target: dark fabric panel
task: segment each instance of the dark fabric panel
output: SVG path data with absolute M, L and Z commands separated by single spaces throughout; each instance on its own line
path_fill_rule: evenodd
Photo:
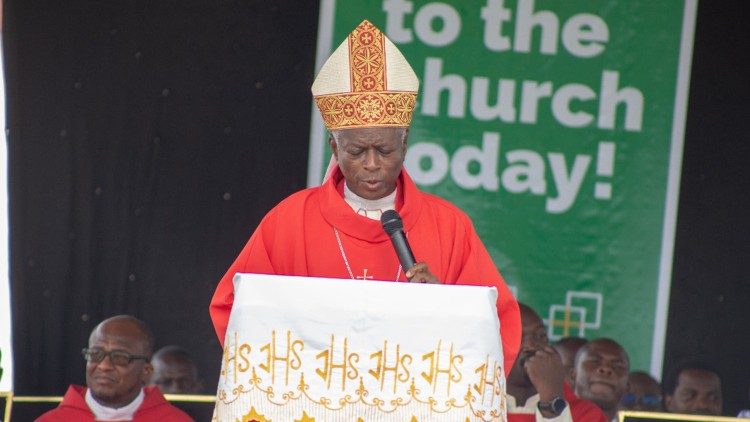
M 683 359 L 701 359 L 715 366 L 722 377 L 725 399 L 725 414 L 734 416 L 740 408 L 750 408 L 750 365 L 748 359 L 750 324 L 750 215 L 750 103 L 750 56 L 748 23 L 750 15 L 747 3 L 739 1 L 722 2 L 700 1 L 698 13 L 680 199 L 665 359 L 665 374 Z
M 318 7 L 317 2 L 281 1 L 80 1 L 50 2 L 22 0 L 6 2 L 5 33 L 8 110 L 11 211 L 12 278 L 17 392 L 23 394 L 62 394 L 69 382 L 84 382 L 84 363 L 79 354 L 96 322 L 123 312 L 143 318 L 154 330 L 159 345 L 178 343 L 196 355 L 208 392 L 214 391 L 221 353 L 206 310 L 215 285 L 264 213 L 284 196 L 305 186 L 312 82 Z

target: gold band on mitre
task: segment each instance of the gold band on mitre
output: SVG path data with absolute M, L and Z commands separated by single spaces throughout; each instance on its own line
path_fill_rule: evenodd
M 366 20 L 356 27 L 328 59 L 321 69 L 312 86 L 312 92 L 326 127 L 330 130 L 347 128 L 387 126 L 406 127 L 410 126 L 418 88 L 418 80 L 411 67 L 396 46 L 373 24 Z
M 399 127 L 407 127 L 411 124 L 412 115 L 416 100 L 416 93 L 402 92 L 369 92 L 365 93 L 336 94 L 317 96 L 315 100 L 326 126 L 329 130 L 356 127 L 394 126 Z

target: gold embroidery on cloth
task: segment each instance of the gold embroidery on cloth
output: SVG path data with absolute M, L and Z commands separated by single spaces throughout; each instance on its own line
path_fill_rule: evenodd
M 406 127 L 410 125 L 412 118 L 412 114 L 416 101 L 416 93 L 410 92 L 354 92 L 356 93 L 322 95 L 315 98 L 325 124 L 329 130 L 361 126 L 391 126 Z
M 340 411 L 353 404 L 361 403 L 369 407 L 374 407 L 384 413 L 392 413 L 402 407 L 409 405 L 413 402 L 428 405 L 430 412 L 442 414 L 458 409 L 467 408 L 476 416 L 485 421 L 491 421 L 499 417 L 505 407 L 505 400 L 501 396 L 501 411 L 493 410 L 489 412 L 477 409 L 472 405 L 478 401 L 471 391 L 471 386 L 468 387 L 463 403 L 459 403 L 453 398 L 443 402 L 438 401 L 432 395 L 423 400 L 418 396 L 423 392 L 416 387 L 413 377 L 408 392 L 408 401 L 400 397 L 387 402 L 377 397 L 367 400 L 372 395 L 365 387 L 361 376 L 359 382 L 359 386 L 354 392 L 356 396 L 346 395 L 336 401 L 323 396 L 316 400 L 308 394 L 309 386 L 304 379 L 304 374 L 300 374 L 300 379 L 296 392 L 290 390 L 279 395 L 271 386 L 264 388 L 260 385 L 262 381 L 256 374 L 254 367 L 253 375 L 250 381 L 251 386 L 249 390 L 240 385 L 231 390 L 235 397 L 229 399 L 224 391 L 220 391 L 217 398 L 227 404 L 231 403 L 241 395 L 256 389 L 264 393 L 269 403 L 278 406 L 284 406 L 293 401 L 300 400 L 303 396 L 308 400 L 331 411 Z M 250 413 L 243 418 L 241 422 L 251 422 L 255 419 L 259 422 L 270 422 L 252 408 Z M 304 414 L 302 421 L 307 421 L 315 419 L 304 419 Z
M 257 412 L 254 407 L 251 407 L 250 412 L 247 414 L 243 416 L 241 421 L 237 420 L 240 422 L 272 422 L 271 420 L 266 418 L 262 415 Z
M 309 393 L 310 386 L 305 379 L 302 358 L 298 353 L 305 349 L 304 341 L 299 339 L 288 329 L 283 335 L 272 329 L 270 342 L 256 349 L 261 351 L 262 359 L 251 361 L 246 353 L 253 349 L 248 343 L 238 342 L 236 334 L 225 344 L 222 375 L 235 380 L 237 373 L 250 373 L 245 382 L 233 382 L 229 391 L 220 388 L 217 395 L 218 402 L 229 405 L 246 395 L 259 393 L 267 404 L 282 407 L 294 402 L 315 404 L 329 411 L 342 411 L 348 407 L 364 405 L 386 414 L 392 414 L 402 409 L 418 406 L 428 407 L 430 412 L 438 414 L 464 409 L 484 421 L 492 421 L 504 414 L 507 405 L 503 391 L 503 368 L 488 356 L 477 368 L 461 368 L 465 357 L 454 349 L 453 343 L 438 340 L 435 348 L 427 352 L 407 353 L 399 344 L 384 340 L 382 348 L 365 354 L 370 360 L 360 360 L 360 354 L 349 349 L 348 338 L 331 335 L 329 345 L 315 356 L 316 364 L 308 365 L 311 375 L 322 378 L 333 397 L 329 396 L 315 397 Z M 464 395 L 445 399 L 437 399 L 436 388 L 438 384 L 450 395 L 450 386 L 465 377 L 470 378 Z M 239 422 L 272 422 L 253 407 Z M 408 385 L 402 396 L 384 400 L 378 394 L 387 390 L 395 392 L 398 384 Z M 284 387 L 277 390 L 268 381 L 274 382 L 277 370 L 284 374 Z M 337 391 L 345 392 L 347 380 L 353 381 L 357 386 L 351 393 L 335 398 Z M 374 392 L 367 389 L 363 377 L 371 377 L 377 381 Z M 304 413 L 297 422 L 315 422 L 315 419 Z M 299 381 L 295 388 L 290 376 L 299 374 Z M 490 406 L 498 404 L 499 409 L 486 410 L 488 402 Z M 427 392 L 417 386 L 417 380 L 425 380 L 421 384 Z M 413 359 L 420 355 L 421 360 Z M 259 374 L 265 375 L 265 381 Z
M 351 91 L 356 92 L 374 92 L 387 90 L 385 49 L 384 34 L 368 21 L 364 21 L 349 35 Z
M 315 419 L 307 415 L 306 412 L 303 411 L 303 415 L 302 415 L 301 419 L 297 419 L 293 422 L 316 422 Z

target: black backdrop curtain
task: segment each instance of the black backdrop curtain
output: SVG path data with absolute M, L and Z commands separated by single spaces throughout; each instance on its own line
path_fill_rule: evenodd
M 69 383 L 84 381 L 84 363 L 79 354 L 93 325 L 112 314 L 129 313 L 144 319 L 154 329 L 159 345 L 177 343 L 194 352 L 210 393 L 214 389 L 221 354 L 206 310 L 215 285 L 264 213 L 284 196 L 305 186 L 314 55 L 317 32 L 318 2 L 303 0 L 185 0 L 67 1 L 5 0 L 4 35 L 7 92 L 11 230 L 11 269 L 14 322 L 15 384 L 18 394 L 62 394 Z M 744 1 L 704 1 L 699 3 L 669 316 L 665 370 L 679 359 L 696 356 L 715 363 L 724 379 L 727 415 L 748 404 L 747 335 L 750 331 L 750 217 L 750 170 L 750 101 L 748 10 Z
M 63 2 L 6 1 L 5 31 L 11 212 L 12 283 L 17 393 L 62 394 L 68 382 L 84 382 L 84 362 L 79 353 L 94 325 L 108 316 L 124 312 L 142 318 L 152 327 L 159 345 L 178 343 L 196 355 L 209 392 L 215 388 L 221 351 L 208 316 L 208 303 L 218 281 L 265 212 L 285 196 L 305 185 L 318 4 L 307 1 L 103 1 L 67 0 Z

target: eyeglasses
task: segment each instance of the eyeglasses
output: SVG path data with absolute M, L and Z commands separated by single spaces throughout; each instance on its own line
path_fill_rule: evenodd
M 641 396 L 637 396 L 631 393 L 627 393 L 622 396 L 621 401 L 621 405 L 631 407 L 639 404 L 642 406 L 652 408 L 660 406 L 661 402 L 661 397 L 657 395 L 647 394 Z
M 135 360 L 141 360 L 148 361 L 149 359 L 144 356 L 133 355 L 123 351 L 110 351 L 108 352 L 101 349 L 94 349 L 84 348 L 82 351 L 83 358 L 90 363 L 99 363 L 103 361 L 105 357 L 109 356 L 110 360 L 114 365 L 123 367 L 128 365 Z

